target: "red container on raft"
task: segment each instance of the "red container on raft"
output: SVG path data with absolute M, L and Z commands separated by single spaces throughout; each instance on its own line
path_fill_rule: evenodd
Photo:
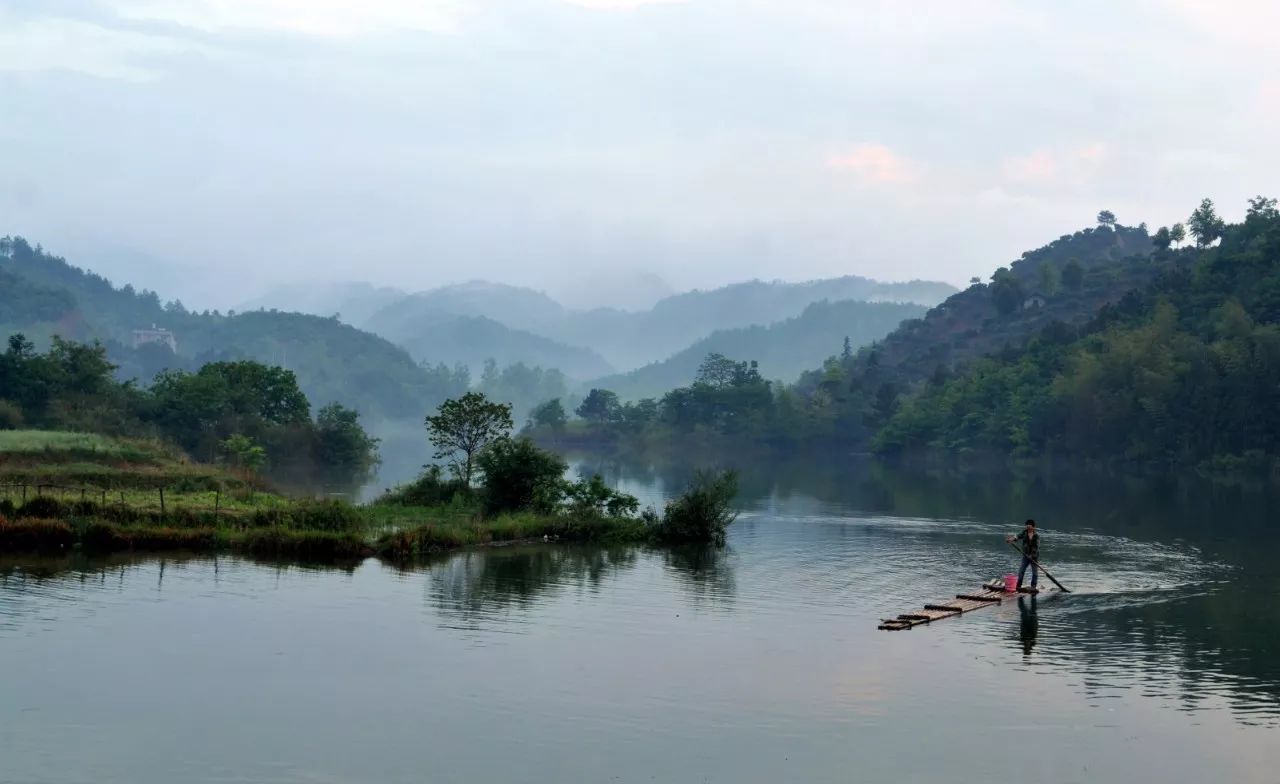
M 1012 574 L 1008 574 L 1003 577 L 1004 585 L 1005 592 L 1017 592 L 1017 576 Z

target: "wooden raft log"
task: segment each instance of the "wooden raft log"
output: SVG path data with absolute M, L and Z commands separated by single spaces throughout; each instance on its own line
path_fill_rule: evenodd
M 957 594 L 955 599 L 925 604 L 922 611 L 899 614 L 896 618 L 883 619 L 877 628 L 881 630 L 904 630 L 935 621 L 960 615 L 975 610 L 1001 603 L 1006 599 L 1015 598 L 1021 594 L 1001 591 L 983 585 L 980 593 Z

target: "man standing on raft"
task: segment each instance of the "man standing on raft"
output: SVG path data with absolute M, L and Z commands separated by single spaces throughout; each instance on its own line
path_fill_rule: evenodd
M 1022 590 L 1025 573 L 1030 566 L 1031 570 L 1031 589 L 1036 591 L 1038 578 L 1038 569 L 1033 560 L 1039 560 L 1039 538 L 1034 519 L 1028 519 L 1025 524 L 1025 529 L 1016 536 L 1007 536 L 1006 541 L 1010 543 L 1018 543 L 1018 547 L 1022 551 L 1023 556 L 1018 574 L 1017 589 Z

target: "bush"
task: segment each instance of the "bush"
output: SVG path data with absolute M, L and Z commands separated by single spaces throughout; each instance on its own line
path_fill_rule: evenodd
M 11 521 L 0 515 L 0 551 L 29 551 L 44 552 L 65 550 L 74 544 L 74 533 L 68 524 L 60 521 L 40 519 L 27 519 Z
M 335 532 L 351 532 L 363 530 L 364 519 L 358 510 L 349 504 L 339 501 L 326 501 L 302 505 L 293 510 L 290 515 L 290 524 L 292 528 L 301 530 Z
M 5 400 L 0 400 L 0 430 L 18 430 L 22 428 L 24 424 L 24 419 L 21 408 L 15 403 Z
M 295 531 L 277 529 L 264 531 L 252 531 L 239 540 L 233 540 L 236 549 L 244 550 L 256 556 L 270 558 L 290 558 L 321 561 L 358 558 L 368 555 L 368 548 L 362 537 L 353 533 L 343 533 L 328 531 Z
M 471 489 L 458 479 L 444 479 L 441 467 L 432 465 L 428 467 L 418 479 L 411 483 L 388 490 L 376 503 L 382 504 L 406 506 L 435 506 L 451 503 L 456 498 L 471 496 Z
M 610 518 L 630 517 L 640 508 L 638 499 L 628 494 L 617 491 L 607 486 L 599 475 L 594 475 L 589 479 L 567 485 L 566 492 L 570 501 L 570 513 L 578 517 L 595 517 L 606 516 Z
M 17 511 L 18 516 L 22 517 L 48 519 L 59 519 L 67 517 L 69 512 L 69 507 L 55 498 L 48 496 L 39 496 L 30 499 L 19 507 Z
M 669 544 L 690 543 L 707 543 L 719 546 L 724 544 L 728 527 L 736 518 L 737 512 L 730 506 L 737 493 L 737 473 L 728 471 L 720 473 L 698 473 L 685 491 L 667 505 L 663 518 L 654 528 L 654 536 L 658 541 Z
M 488 514 L 529 510 L 545 514 L 553 512 L 564 496 L 564 474 L 568 465 L 559 456 L 539 448 L 527 438 L 501 440 L 487 447 L 477 458 L 477 465 L 484 477 L 483 496 L 484 511 Z

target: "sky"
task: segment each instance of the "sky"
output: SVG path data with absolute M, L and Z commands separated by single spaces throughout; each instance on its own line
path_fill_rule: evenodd
M 1280 10 L 1273 2 L 955 0 L 358 0 L 0 0 L 0 233 L 21 234 L 78 264 L 199 307 L 225 307 L 279 283 L 363 280 L 412 290 L 480 278 L 532 286 L 573 301 L 624 299 L 657 277 L 679 290 L 753 278 L 798 280 L 855 273 L 888 281 L 927 277 L 962 284 L 1112 210 L 1123 224 L 1162 225 L 1185 219 L 1202 197 L 1212 197 L 1228 219 L 1241 216 L 1247 196 L 1280 193 L 1280 60 L 1273 48 Z

